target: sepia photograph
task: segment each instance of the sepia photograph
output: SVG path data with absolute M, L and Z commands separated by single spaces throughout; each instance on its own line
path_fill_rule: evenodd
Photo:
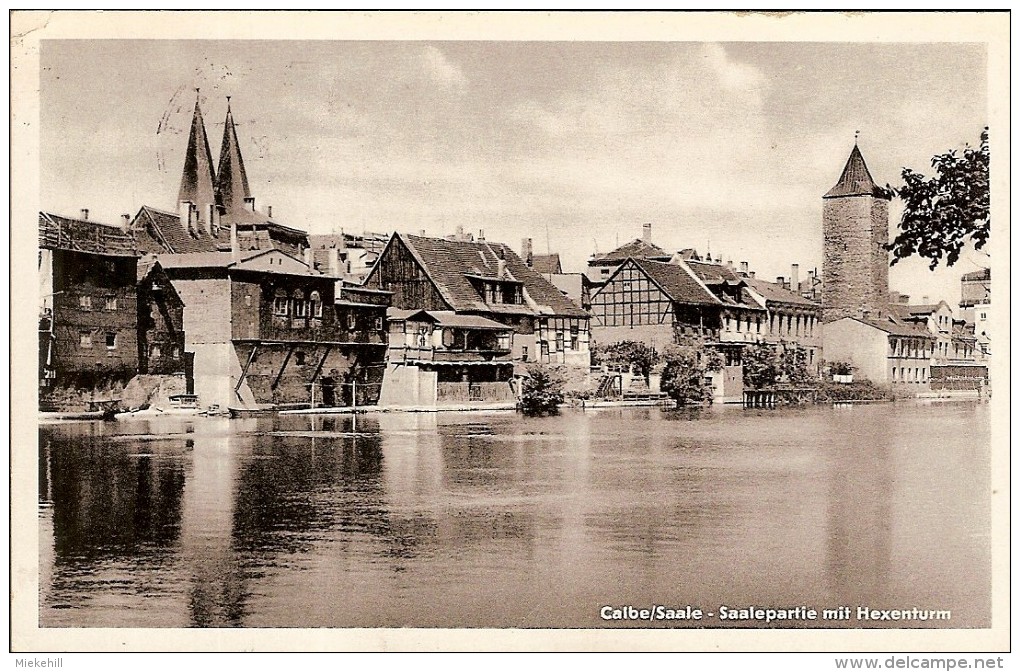
M 12 290 L 35 298 L 12 310 L 12 578 L 13 651 L 418 649 L 471 650 L 1008 650 L 1009 166 L 1008 13 L 914 14 L 561 13 L 444 13 L 56 12 L 12 16 Z M 367 628 L 372 639 L 341 638 Z

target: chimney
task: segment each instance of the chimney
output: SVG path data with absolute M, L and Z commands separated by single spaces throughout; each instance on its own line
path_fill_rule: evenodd
M 267 205 L 267 217 L 272 218 L 272 207 L 271 205 Z
M 776 284 L 782 287 L 785 287 L 785 278 L 782 276 L 777 276 L 776 280 Z
M 87 221 L 89 218 L 89 209 L 87 208 L 82 208 L 80 212 L 81 214 L 81 219 Z
M 314 251 L 310 248 L 304 248 L 302 252 L 303 259 L 305 263 L 309 268 L 314 270 L 315 265 L 314 262 Z
M 460 241 L 464 241 L 464 230 L 462 225 L 457 225 L 455 231 L 455 240 Z
M 485 241 L 484 229 L 479 229 L 478 238 L 479 241 Z
M 245 208 L 251 212 L 255 212 L 255 197 L 246 197 L 244 200 Z
M 644 223 L 642 229 L 642 241 L 651 245 L 652 241 L 652 223 Z
M 744 274 L 748 274 L 749 268 L 749 263 L 746 261 L 741 261 L 740 264 L 740 272 Z
M 522 257 L 527 266 L 532 266 L 533 262 L 532 239 L 530 238 L 522 238 Z
M 336 278 L 341 278 L 343 274 L 341 269 L 340 252 L 337 248 L 332 248 L 327 250 L 328 256 L 328 267 L 329 275 Z
M 927 295 L 923 295 L 922 298 L 922 304 L 925 305 L 929 304 L 929 296 Z
M 426 233 L 425 229 L 421 229 L 419 232 L 419 236 L 422 237 L 426 237 Z
M 734 263 L 731 259 L 726 262 L 726 267 L 731 270 L 735 269 L 734 268 Z
M 497 277 L 501 279 L 505 277 L 506 273 L 506 261 L 503 259 L 499 259 L 497 263 Z
M 122 229 L 126 232 L 130 230 L 131 215 L 126 213 L 121 215 Z
M 752 279 L 756 278 L 755 277 L 755 273 L 756 272 L 752 271 L 748 273 L 748 277 L 749 277 Z
M 799 264 L 791 264 L 791 272 L 790 281 L 791 289 L 795 292 L 799 292 Z

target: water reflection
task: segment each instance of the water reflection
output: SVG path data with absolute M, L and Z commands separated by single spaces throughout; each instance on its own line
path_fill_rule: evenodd
M 856 603 L 889 608 L 917 605 L 953 609 L 955 627 L 978 627 L 989 622 L 987 406 L 959 405 L 949 408 L 900 405 L 756 413 L 723 408 L 697 414 L 641 409 L 612 409 L 525 420 L 512 414 L 398 414 L 198 420 L 164 424 L 104 423 L 47 426 L 40 431 L 41 620 L 44 625 L 248 627 L 459 626 L 604 626 L 597 613 L 601 604 L 805 604 L 824 608 Z

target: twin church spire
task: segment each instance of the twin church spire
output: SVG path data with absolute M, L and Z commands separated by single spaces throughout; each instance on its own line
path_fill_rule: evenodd
M 219 162 L 214 172 L 211 153 L 198 98 L 196 100 L 178 196 L 179 212 L 183 225 L 195 234 L 203 232 L 213 235 L 222 215 L 228 221 L 240 218 L 242 213 L 251 212 L 254 206 L 241 153 L 228 97 L 228 106 Z

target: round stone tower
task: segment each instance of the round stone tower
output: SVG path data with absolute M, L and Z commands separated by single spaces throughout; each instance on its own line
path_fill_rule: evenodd
M 888 229 L 890 193 L 875 184 L 856 143 L 837 184 L 823 196 L 823 231 L 824 245 L 822 298 L 823 321 L 827 322 L 844 317 L 877 316 L 887 311 L 888 291 L 889 252 L 884 248 L 888 241 Z

